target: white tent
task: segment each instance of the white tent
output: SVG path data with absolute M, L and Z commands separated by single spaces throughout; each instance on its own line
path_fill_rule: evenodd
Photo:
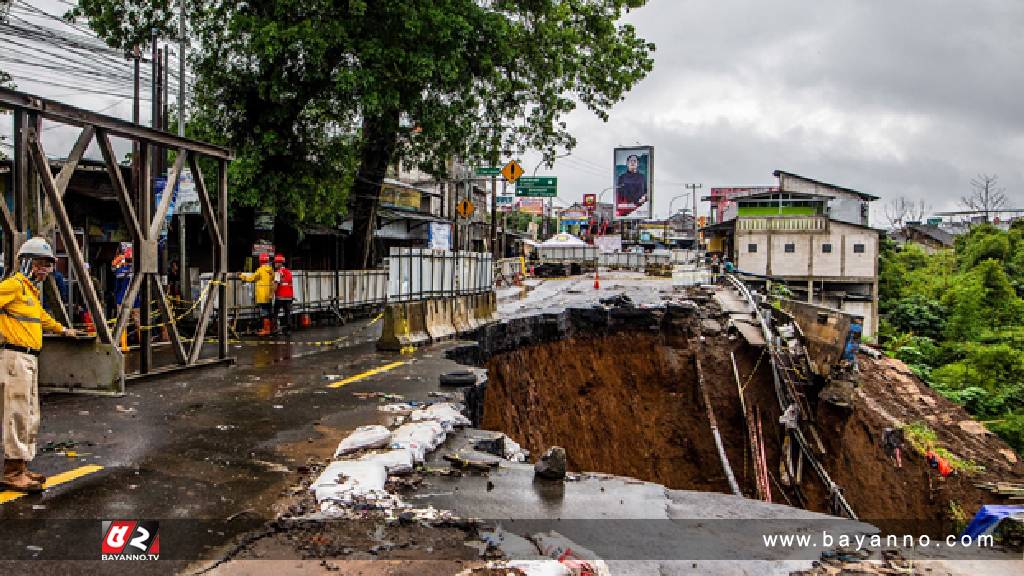
M 589 246 L 587 243 L 577 237 L 567 233 L 558 233 L 539 245 L 542 247 L 585 247 Z

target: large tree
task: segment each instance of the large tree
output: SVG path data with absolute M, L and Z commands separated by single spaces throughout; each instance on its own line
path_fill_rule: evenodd
M 625 11 L 646 4 L 646 0 L 257 0 L 241 3 L 229 0 L 194 0 L 192 21 L 200 47 L 195 62 L 200 116 L 240 154 L 238 173 L 248 174 L 249 193 L 277 199 L 282 207 L 309 206 L 307 195 L 332 184 L 324 181 L 345 171 L 339 160 L 348 150 L 355 158 L 348 204 L 355 223 L 346 247 L 346 265 L 357 269 L 371 263 L 380 187 L 388 166 L 400 158 L 408 158 L 433 175 L 444 176 L 454 155 L 466 161 L 495 162 L 530 149 L 541 151 L 548 161 L 576 144 L 563 118 L 581 103 L 605 120 L 611 107 L 651 70 L 653 46 L 637 36 L 633 26 L 619 22 Z M 131 0 L 80 0 L 80 12 L 102 36 L 124 48 L 149 34 L 138 31 L 159 28 L 172 32 L 166 9 L 131 11 Z M 120 15 L 149 14 L 128 25 Z

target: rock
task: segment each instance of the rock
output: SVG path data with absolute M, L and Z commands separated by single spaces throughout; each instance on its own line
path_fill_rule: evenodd
M 703 334 L 710 336 L 715 336 L 719 335 L 722 331 L 722 325 L 718 321 L 711 319 L 704 319 L 701 323 L 701 329 Z
M 563 480 L 566 474 L 566 453 L 563 447 L 553 446 L 544 453 L 535 465 L 535 475 L 541 478 L 555 480 Z
M 1012 464 L 1016 464 L 1018 460 L 1016 454 L 1010 449 L 1003 448 L 998 450 L 999 453 L 1006 458 L 1008 462 Z

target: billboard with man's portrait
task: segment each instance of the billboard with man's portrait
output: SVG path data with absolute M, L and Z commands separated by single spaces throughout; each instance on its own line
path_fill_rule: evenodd
M 653 182 L 653 146 L 636 146 L 638 147 L 614 148 L 614 179 L 613 183 L 614 197 L 614 219 L 620 219 L 631 217 L 653 218 L 652 186 Z

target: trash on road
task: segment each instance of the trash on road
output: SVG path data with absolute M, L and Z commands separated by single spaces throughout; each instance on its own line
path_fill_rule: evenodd
M 378 411 L 389 413 L 410 413 L 419 407 L 413 403 L 393 403 L 391 404 L 384 404 L 377 407 Z
M 335 458 L 361 450 L 365 449 L 376 448 L 387 446 L 391 438 L 391 433 L 386 427 L 379 425 L 368 425 L 359 427 L 340 442 L 334 454 Z
M 536 544 L 542 554 L 559 562 L 567 567 L 573 576 L 591 575 L 598 576 L 610 576 L 608 565 L 592 551 L 582 547 L 554 530 L 549 532 L 533 534 L 530 539 Z

